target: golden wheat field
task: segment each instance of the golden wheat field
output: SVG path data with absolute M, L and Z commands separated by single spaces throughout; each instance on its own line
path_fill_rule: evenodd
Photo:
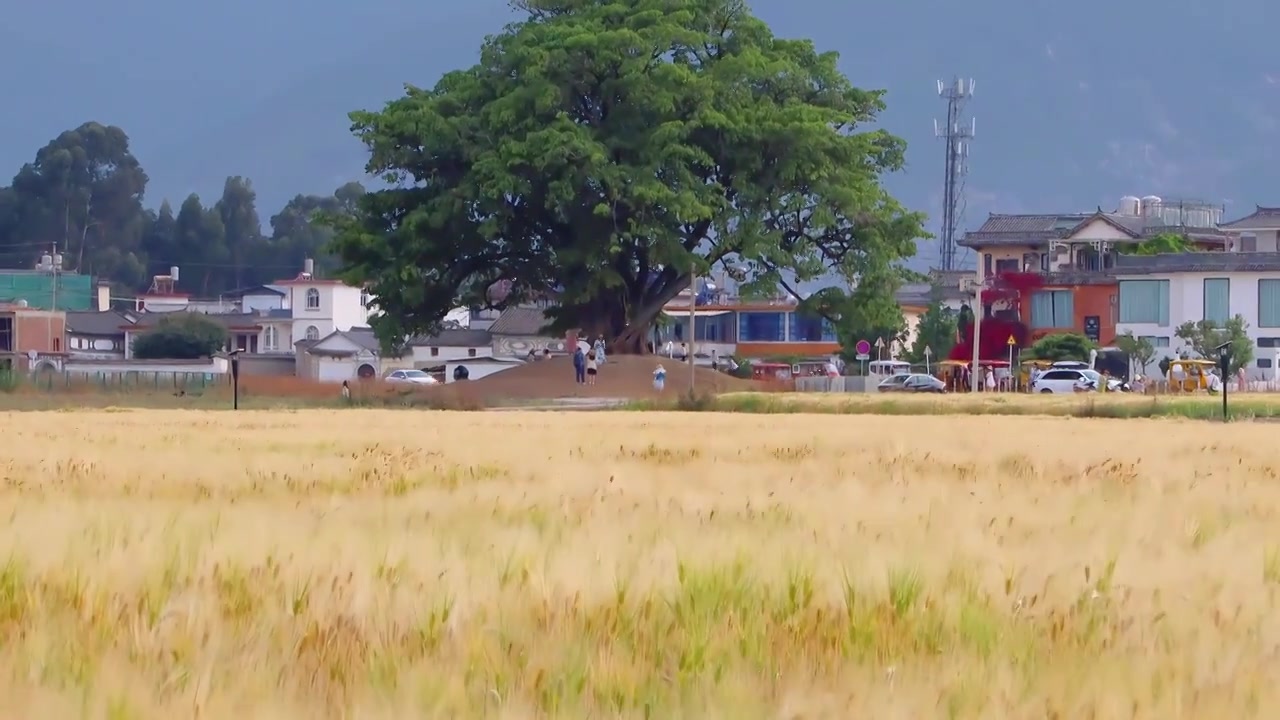
M 5 419 L 0 544 L 0 716 L 8 718 L 585 718 L 1274 718 L 1280 705 L 1280 458 L 1273 425 L 1027 417 L 906 417 L 628 413 L 466 413 L 383 411 L 218 412 L 137 410 L 10 414 Z

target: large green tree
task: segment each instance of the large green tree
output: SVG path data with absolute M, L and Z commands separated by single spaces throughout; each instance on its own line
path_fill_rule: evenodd
M 458 304 L 502 307 L 550 294 L 556 295 L 555 324 L 606 335 L 615 351 L 640 352 L 657 315 L 699 273 L 718 265 L 743 274 L 746 293 L 770 292 L 827 276 L 851 283 L 914 253 L 914 239 L 924 236 L 920 215 L 906 211 L 881 187 L 881 176 L 902 167 L 904 143 L 883 129 L 865 129 L 883 108 L 883 92 L 856 88 L 838 70 L 836 53 L 819 53 L 810 41 L 779 39 L 738 0 L 526 0 L 513 4 L 524 17 L 484 43 L 478 65 L 446 74 L 431 90 L 413 87 L 379 112 L 353 112 L 353 129 L 372 153 L 366 169 L 391 181 L 392 187 L 364 195 L 354 216 L 336 221 L 335 249 L 350 280 L 370 283 L 384 313 L 374 321 L 383 341 L 436 329 L 446 313 Z M 809 305 L 835 321 L 856 309 L 840 291 L 829 291 Z M 500 280 L 512 280 L 513 291 L 492 306 L 487 289 Z
M 5 239 L 12 247 L 56 242 L 67 269 L 115 277 L 128 282 L 140 282 L 146 267 L 140 250 L 146 216 L 141 205 L 148 178 L 137 159 L 130 152 L 128 136 L 118 127 L 91 122 L 62 133 L 36 153 L 34 161 L 23 166 L 13 179 L 6 218 L 0 216 L 0 223 L 10 224 Z
M 231 284 L 238 288 L 244 286 L 247 268 L 253 249 L 262 243 L 261 225 L 256 206 L 256 195 L 249 180 L 235 175 L 226 179 L 222 196 L 214 207 L 224 228 L 225 244 L 231 267 Z

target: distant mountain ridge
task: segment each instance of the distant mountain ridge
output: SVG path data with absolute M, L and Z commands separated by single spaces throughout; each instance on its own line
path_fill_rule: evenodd
M 820 48 L 841 51 L 844 70 L 861 86 L 889 89 L 883 125 L 909 141 L 908 171 L 888 179 L 888 186 L 909 206 L 940 216 L 943 147 L 933 135 L 933 120 L 944 112 L 933 83 L 957 73 L 978 80 L 970 111 L 978 119 L 962 229 L 979 227 L 989 212 L 1074 212 L 1113 208 L 1122 195 L 1190 196 L 1225 204 L 1228 219 L 1248 213 L 1255 204 L 1280 204 L 1280 166 L 1275 162 L 1280 104 L 1280 57 L 1269 51 L 1280 5 L 1248 0 L 1212 7 L 1186 0 L 1118 4 L 1087 0 L 1066 4 L 1035 0 L 1000 0 L 968 5 L 936 0 L 870 5 L 839 0 L 754 0 L 752 8 L 782 36 L 812 38 Z M 481 39 L 515 18 L 503 0 L 448 4 L 395 0 L 368 0 L 357 5 L 317 0 L 302 14 L 299 7 L 234 0 L 204 6 L 140 0 L 104 15 L 86 0 L 13 5 L 0 32 L 0 60 L 24 70 L 6 78 L 6 99 L 24 112 L 0 114 L 0 176 L 7 177 L 57 133 L 89 119 L 126 129 L 151 180 L 148 205 L 194 192 L 211 199 L 229 174 L 251 177 L 266 217 L 297 193 L 324 193 L 363 174 L 364 150 L 348 131 L 347 111 L 378 106 L 399 94 L 404 82 L 431 86 L 444 71 L 474 63 Z M 917 263 L 922 268 L 937 260 L 937 247 L 924 242 Z M 28 33 L 24 28 L 57 27 L 60 32 Z

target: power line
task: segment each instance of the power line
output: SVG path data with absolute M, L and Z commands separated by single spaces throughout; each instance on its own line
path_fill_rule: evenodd
M 955 270 L 956 249 L 955 237 L 963 207 L 964 178 L 968 171 L 969 146 L 976 133 L 976 122 L 971 118 L 966 122 L 962 116 L 967 100 L 973 96 L 974 80 L 955 78 L 950 85 L 938 80 L 937 87 L 939 96 L 947 101 L 947 114 L 943 125 L 934 122 L 936 136 L 946 141 L 943 212 L 940 252 L 940 269 L 944 271 Z

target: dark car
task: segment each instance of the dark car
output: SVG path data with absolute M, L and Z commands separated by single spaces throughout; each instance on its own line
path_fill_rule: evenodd
M 913 375 L 907 374 L 897 374 L 887 378 L 877 385 L 877 392 L 900 392 L 904 390 L 904 386 L 906 382 Z

